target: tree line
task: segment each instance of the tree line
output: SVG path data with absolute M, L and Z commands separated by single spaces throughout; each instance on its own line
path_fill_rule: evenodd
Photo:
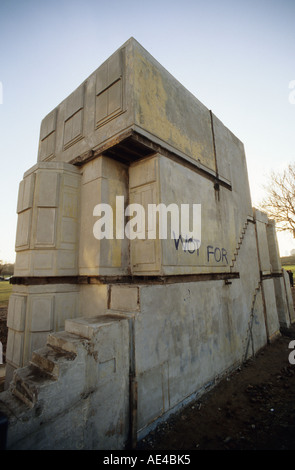
M 0 277 L 11 276 L 13 275 L 14 271 L 14 263 L 6 263 L 1 260 L 0 261 Z

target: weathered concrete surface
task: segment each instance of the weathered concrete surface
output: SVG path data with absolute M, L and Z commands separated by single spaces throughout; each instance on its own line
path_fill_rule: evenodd
M 38 164 L 25 173 L 19 192 L 16 246 L 17 256 L 13 292 L 9 303 L 6 392 L 0 395 L 0 406 L 9 416 L 8 448 L 59 449 L 120 449 L 148 431 L 157 421 L 216 382 L 218 378 L 253 354 L 279 333 L 280 326 L 287 326 L 295 320 L 289 281 L 280 266 L 274 223 L 263 213 L 252 208 L 243 144 L 222 124 L 220 120 L 185 89 L 135 41 L 131 38 L 43 120 L 41 127 Z M 124 212 L 130 203 L 140 203 L 145 210 L 151 204 L 198 204 L 201 208 L 200 245 L 186 247 L 184 237 L 148 238 L 149 227 L 136 224 L 138 238 L 116 237 L 118 208 L 116 204 L 119 195 L 123 214 L 119 227 L 133 215 Z M 108 205 L 105 226 L 113 227 L 113 237 L 97 239 L 95 228 L 101 224 L 100 203 Z M 159 234 L 159 221 L 151 229 Z
M 269 254 L 272 272 L 273 273 L 280 273 L 282 272 L 282 268 L 280 259 L 280 255 L 277 237 L 276 234 L 276 228 L 275 221 L 270 219 L 268 219 L 268 223 L 266 227 L 267 237 L 267 241 L 269 249 Z
M 128 412 L 129 402 L 129 329 L 128 320 L 118 316 L 110 318 L 102 317 L 80 321 L 75 326 L 72 319 L 69 330 L 75 329 L 76 335 L 70 332 L 56 333 L 49 336 L 47 346 L 33 354 L 31 366 L 16 370 L 10 389 L 0 395 L 0 409 L 9 419 L 9 430 L 6 448 L 22 450 L 105 449 L 116 449 L 124 447 L 128 438 L 129 424 Z
M 278 318 L 274 316 L 276 303 L 273 291 L 273 280 L 261 281 L 255 233 L 255 224 L 251 221 L 247 227 L 235 266 L 241 277 L 228 283 L 219 281 L 179 284 L 167 286 L 145 286 L 140 289 L 140 297 L 141 313 L 135 325 L 136 351 L 136 364 L 138 375 L 139 406 L 138 415 L 139 434 L 143 436 L 147 428 L 158 418 L 192 397 L 198 390 L 200 394 L 206 385 L 211 384 L 218 378 L 253 354 L 266 344 L 268 337 L 279 332 Z M 145 391 L 152 388 L 156 382 L 157 393 L 152 397 Z
M 286 302 L 288 307 L 288 311 L 289 317 L 291 323 L 294 323 L 295 319 L 294 305 L 292 293 L 290 286 L 290 280 L 287 271 L 283 269 L 283 274 L 284 284 L 286 295 Z
M 41 276 L 76 275 L 78 271 L 78 265 L 77 254 L 79 209 L 80 175 L 79 170 L 73 166 L 59 162 L 44 162 L 36 165 L 25 173 L 24 178 L 20 184 L 18 202 L 18 221 L 16 239 L 16 258 L 14 276 Z
M 66 99 L 56 108 L 51 111 L 43 120 L 41 125 L 38 157 L 39 161 L 52 160 L 70 162 L 75 158 L 106 143 L 120 132 L 131 127 L 134 121 L 132 104 L 132 67 L 127 64 L 131 54 L 133 41 L 130 41 L 117 51 L 89 77 Z
M 222 187 L 215 191 L 212 181 L 200 177 L 190 169 L 158 154 L 152 157 L 134 163 L 130 166 L 129 173 L 130 203 L 140 203 L 145 209 L 145 213 L 148 214 L 148 204 L 165 204 L 167 208 L 172 204 L 190 204 L 192 209 L 193 204 L 200 204 L 201 217 L 200 246 L 185 247 L 185 241 L 190 237 L 186 234 L 181 232 L 181 238 L 171 236 L 172 226 L 168 223 L 167 239 L 161 240 L 158 234 L 156 240 L 148 239 L 148 222 L 147 215 L 145 223 L 147 236 L 144 240 L 138 239 L 134 240 L 130 243 L 131 251 L 131 266 L 133 274 L 164 274 L 168 275 L 213 272 L 229 272 L 240 235 L 248 217 L 252 217 L 252 211 L 249 190 L 244 194 L 240 192 L 240 183 L 247 178 L 247 173 L 243 172 L 243 168 L 232 178 L 232 190 Z M 243 159 L 243 153 L 239 155 L 235 154 L 236 158 Z
M 110 158 L 104 157 L 100 157 L 83 166 L 81 171 L 82 175 L 81 196 L 81 212 L 79 242 L 79 275 L 122 275 L 128 273 L 129 263 L 129 240 L 125 237 L 122 239 L 116 239 L 116 194 L 124 197 L 127 205 L 128 197 L 128 168 L 123 164 Z M 106 239 L 98 240 L 93 235 L 94 224 L 99 218 L 94 216 L 94 208 L 101 203 L 110 205 L 113 209 L 113 239 Z
M 211 124 L 210 111 L 189 92 L 170 74 L 134 39 L 132 37 L 108 59 L 67 98 L 44 118 L 41 125 L 38 160 L 54 160 L 72 162 L 74 158 L 83 155 L 89 151 L 108 146 L 108 142 L 115 136 L 126 135 L 127 130 L 135 130 L 148 138 L 214 172 L 216 171 Z
M 165 147 L 175 149 L 196 160 L 211 170 L 216 171 L 211 124 L 211 117 L 208 109 L 189 92 L 137 43 L 133 41 L 134 92 L 135 112 L 135 125 L 141 129 L 143 133 L 148 133 L 149 137 L 154 136 L 162 142 Z
M 6 384 L 9 384 L 14 370 L 27 364 L 31 357 L 33 351 L 45 345 L 49 332 L 64 330 L 65 318 L 73 318 L 79 316 L 79 286 L 71 284 L 48 284 L 34 286 L 14 285 L 9 303 L 7 323 L 8 329 L 8 338 L 6 356 L 7 367 L 6 374 Z

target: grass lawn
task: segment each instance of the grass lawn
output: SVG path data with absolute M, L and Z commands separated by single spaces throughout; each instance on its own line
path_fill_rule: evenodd
M 6 307 L 8 304 L 9 297 L 11 293 L 12 289 L 13 286 L 8 282 L 10 281 L 0 281 L 0 307 Z

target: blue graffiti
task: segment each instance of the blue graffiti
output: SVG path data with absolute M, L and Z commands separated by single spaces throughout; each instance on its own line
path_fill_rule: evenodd
M 177 252 L 181 242 L 181 244 L 182 250 L 186 253 L 192 254 L 196 252 L 198 256 L 199 254 L 199 250 L 200 244 L 201 246 L 200 240 L 186 237 L 184 239 L 181 234 L 178 238 L 178 240 L 175 236 L 175 233 L 173 232 L 175 247 Z
M 199 256 L 199 251 L 201 244 L 200 240 L 192 238 L 188 238 L 188 236 L 183 237 L 179 234 L 178 239 L 173 231 L 173 233 L 175 248 L 178 252 L 180 246 L 185 253 L 192 254 L 196 252 L 197 256 Z M 224 248 L 215 247 L 209 244 L 206 249 L 207 251 L 207 262 L 209 263 L 211 262 L 222 263 L 226 262 L 228 265 L 227 250 Z
M 221 261 L 223 263 L 225 259 L 227 265 L 228 264 L 227 253 L 227 252 L 224 248 L 214 247 L 210 245 L 208 245 L 207 248 L 207 260 L 209 263 L 211 259 L 214 258 L 214 261 L 218 263 Z M 212 258 L 209 257 L 211 256 Z

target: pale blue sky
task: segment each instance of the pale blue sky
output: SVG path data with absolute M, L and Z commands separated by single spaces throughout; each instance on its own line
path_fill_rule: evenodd
M 295 79 L 295 25 L 295 0 L 250 0 L 246 1 L 198 0 L 166 1 L 102 0 L 0 0 L 0 80 L 3 92 L 3 101 L 0 107 L 1 202 L 0 259 L 14 262 L 14 247 L 16 227 L 16 207 L 18 186 L 24 172 L 36 163 L 40 124 L 42 118 L 65 98 L 123 43 L 132 36 L 209 109 L 244 143 L 253 204 L 257 203 L 263 195 L 261 187 L 267 180 L 267 175 L 271 169 L 280 169 L 295 160 L 295 105 L 289 102 L 289 83 Z M 295 245 L 295 241 L 290 237 L 279 237 L 281 255 L 287 254 Z

